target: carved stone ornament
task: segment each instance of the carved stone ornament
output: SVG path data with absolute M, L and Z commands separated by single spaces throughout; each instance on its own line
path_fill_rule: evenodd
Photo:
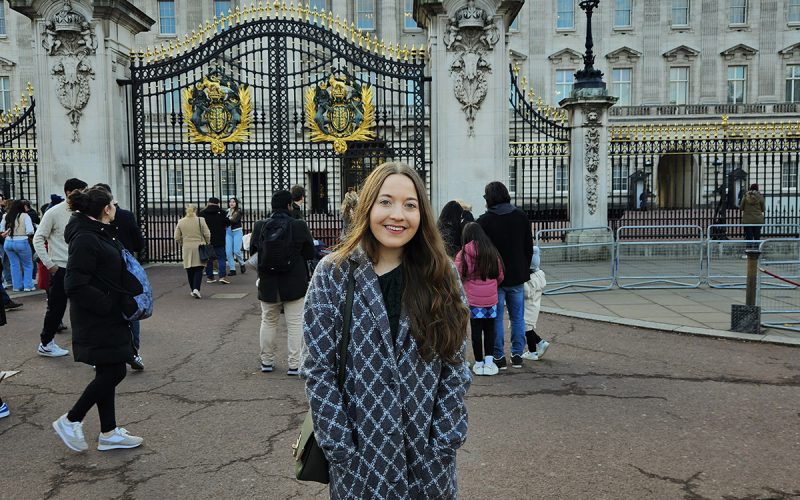
M 499 40 L 498 30 L 484 10 L 474 5 L 474 0 L 469 0 L 467 5 L 457 10 L 448 22 L 447 30 L 443 37 L 443 41 L 448 51 L 455 52 L 455 57 L 449 68 L 454 81 L 454 92 L 465 113 L 469 127 L 469 135 L 474 137 L 474 123 L 475 115 L 487 95 L 488 85 L 486 74 L 491 72 L 491 66 L 485 57 Z
M 589 212 L 592 216 L 597 212 L 598 195 L 597 191 L 598 185 L 598 176 L 597 171 L 599 167 L 600 157 L 600 144 L 599 113 L 595 110 L 588 110 L 587 115 L 585 146 L 585 166 L 587 172 L 585 176 L 586 184 L 586 196 Z
M 84 109 L 89 100 L 90 94 L 89 80 L 94 78 L 94 72 L 87 57 L 96 53 L 97 43 L 93 25 L 80 13 L 74 10 L 70 0 L 63 0 L 62 8 L 45 22 L 42 44 L 48 55 L 58 58 L 51 68 L 51 74 L 57 78 L 58 84 L 56 92 L 59 101 L 66 110 L 73 130 L 72 142 L 79 142 L 79 123 Z

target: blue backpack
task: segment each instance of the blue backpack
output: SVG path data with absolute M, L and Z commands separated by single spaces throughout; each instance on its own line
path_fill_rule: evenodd
M 146 273 L 142 266 L 128 250 L 122 249 L 121 253 L 125 264 L 126 270 L 140 283 L 143 292 L 132 297 L 138 306 L 136 312 L 130 315 L 123 314 L 126 320 L 133 321 L 145 319 L 151 317 L 153 312 L 153 301 L 152 288 Z

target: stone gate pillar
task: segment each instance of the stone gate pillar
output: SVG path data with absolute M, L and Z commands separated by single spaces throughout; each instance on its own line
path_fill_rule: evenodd
M 31 19 L 34 44 L 34 64 L 39 164 L 39 193 L 63 193 L 64 180 L 76 176 L 91 184 L 103 181 L 111 186 L 117 199 L 125 206 L 130 206 L 128 178 L 121 165 L 129 162 L 126 88 L 116 81 L 128 78 L 129 54 L 136 34 L 150 29 L 154 21 L 127 0 L 9 0 L 10 7 Z
M 428 31 L 428 51 L 430 59 L 433 166 L 431 171 L 432 179 L 432 202 L 437 211 L 449 200 L 460 198 L 473 205 L 473 211 L 476 217 L 485 212 L 484 187 L 488 182 L 499 180 L 507 184 L 509 175 L 508 145 L 509 127 L 509 86 L 508 57 L 505 40 L 508 26 L 523 4 L 525 0 L 448 0 L 442 1 L 416 0 L 414 11 L 415 20 Z

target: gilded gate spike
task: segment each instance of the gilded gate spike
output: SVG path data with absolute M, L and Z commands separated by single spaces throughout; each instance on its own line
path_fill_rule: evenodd
M 311 13 L 310 9 L 308 5 L 306 5 L 303 11 L 304 18 L 307 24 L 310 21 L 311 17 Z
M 287 5 L 285 0 L 283 0 L 281 4 L 281 17 L 284 19 L 288 18 L 287 17 Z
M 351 23 L 350 30 L 350 37 L 351 43 L 355 43 L 355 36 L 356 32 L 355 25 L 354 23 Z
M 521 86 L 523 90 L 523 94 L 527 87 L 527 79 L 524 75 L 521 80 Z
M 27 101 L 27 97 L 24 95 L 22 95 L 20 99 L 21 104 L 23 109 L 27 107 L 28 103 Z
M 158 46 L 156 46 L 154 52 L 154 62 L 158 62 L 161 58 L 162 52 L 160 47 Z
M 192 30 L 191 39 L 191 47 L 193 50 L 196 46 L 197 38 L 198 38 L 196 33 L 195 30 Z
M 145 61 L 148 65 L 151 61 L 152 54 L 150 48 L 151 47 L 148 47 L 145 53 Z
M 404 60 L 406 62 L 410 61 L 409 60 L 409 52 L 407 44 L 404 44 L 403 48 Z
M 381 56 L 385 56 L 386 54 L 386 49 L 385 44 L 383 39 L 381 39 L 380 46 L 380 54 Z
M 400 59 L 400 51 L 401 47 L 399 42 L 396 43 L 395 52 L 396 56 L 399 61 Z
M 241 11 L 239 6 L 237 6 L 234 12 L 235 16 L 235 21 L 237 24 L 241 22 Z

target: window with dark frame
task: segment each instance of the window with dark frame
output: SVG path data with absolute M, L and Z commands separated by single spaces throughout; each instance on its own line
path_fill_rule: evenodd
M 728 77 L 727 82 L 728 86 L 727 101 L 730 104 L 741 104 L 745 102 L 746 98 L 747 66 L 728 66 Z
M 747 24 L 747 0 L 730 0 L 730 24 Z
M 614 21 L 614 28 L 628 28 L 632 26 L 632 8 L 633 0 L 615 0 Z
M 176 17 L 175 4 L 174 0 L 158 0 L 159 14 L 159 33 L 162 35 L 176 35 Z
M 355 7 L 356 29 L 367 31 L 372 31 L 376 29 L 376 4 L 375 0 L 356 0 Z

